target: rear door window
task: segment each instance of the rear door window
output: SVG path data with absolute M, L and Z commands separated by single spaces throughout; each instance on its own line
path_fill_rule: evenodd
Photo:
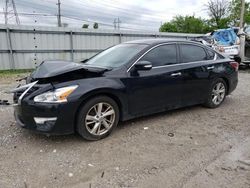
M 201 47 L 196 45 L 188 44 L 180 44 L 180 50 L 181 58 L 183 63 L 199 61 L 207 60 L 207 55 L 205 49 Z

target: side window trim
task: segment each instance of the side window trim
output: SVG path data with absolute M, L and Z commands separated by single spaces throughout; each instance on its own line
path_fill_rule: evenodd
M 152 47 L 140 56 L 127 70 L 128 73 L 136 63 L 141 59 L 148 53 L 154 49 L 161 46 L 168 45 L 173 45 L 174 43 L 176 50 L 176 54 L 177 62 L 176 64 L 168 65 L 153 67 L 152 66 L 153 70 L 155 68 L 161 68 L 163 67 L 176 65 L 180 64 L 180 55 L 177 42 L 166 42 L 168 43 L 164 43 L 156 45 Z

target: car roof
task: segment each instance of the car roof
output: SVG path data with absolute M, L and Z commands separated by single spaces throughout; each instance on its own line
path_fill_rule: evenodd
M 174 42 L 187 42 L 197 44 L 197 43 L 198 42 L 190 41 L 190 39 L 165 39 L 167 38 L 163 39 L 158 39 L 152 38 L 154 39 L 146 39 L 136 40 L 125 42 L 127 44 L 143 44 L 154 45 L 163 43 Z

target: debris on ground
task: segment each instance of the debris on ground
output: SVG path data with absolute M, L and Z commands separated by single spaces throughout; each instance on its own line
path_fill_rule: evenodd
M 206 173 L 207 171 L 208 175 L 213 176 L 213 173 L 209 172 L 206 168 L 205 171 Z
M 230 167 L 221 167 L 222 170 L 227 171 L 232 171 L 232 168 Z
M 170 137 L 174 137 L 174 133 L 168 133 L 169 138 Z
M 238 160 L 238 162 L 248 166 L 250 166 L 250 160 Z
M 9 105 L 11 104 L 7 101 L 9 100 L 0 100 L 0 105 Z
M 104 170 L 101 175 L 101 178 L 105 177 L 104 176 Z

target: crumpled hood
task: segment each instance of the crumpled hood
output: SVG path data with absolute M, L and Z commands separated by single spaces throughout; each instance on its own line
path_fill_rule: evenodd
M 67 61 L 44 61 L 39 65 L 31 75 L 31 78 L 34 79 L 43 79 L 53 77 L 67 73 L 72 72 L 83 69 L 88 72 L 98 73 L 102 73 L 108 70 L 109 69 L 97 67 L 93 67 L 80 63 L 71 62 Z

